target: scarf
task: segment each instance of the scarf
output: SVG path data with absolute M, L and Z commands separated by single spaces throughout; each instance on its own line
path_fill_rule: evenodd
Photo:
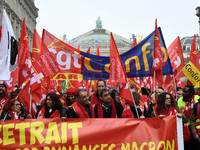
M 126 104 L 123 111 L 121 118 L 134 118 L 134 116 L 132 112 L 129 104 Z
M 43 106 L 39 112 L 37 117 L 38 119 L 45 118 L 45 106 Z M 60 113 L 58 109 L 56 109 L 56 111 L 52 114 L 51 115 L 49 118 L 60 118 Z M 53 111 L 53 110 L 52 109 L 52 111 Z
M 170 105 L 169 110 L 168 112 L 163 108 L 160 113 L 161 114 L 157 114 L 155 110 L 155 113 L 156 117 L 158 117 L 160 115 L 164 115 L 168 116 L 175 115 L 178 113 L 175 107 L 171 106 Z
M 93 108 L 97 105 L 99 101 L 97 97 L 97 92 L 99 91 L 95 91 L 95 92 L 91 97 L 91 103 L 93 107 Z
M 103 118 L 103 110 L 101 102 L 101 100 L 99 100 L 98 105 L 98 118 Z M 112 110 L 111 118 L 116 118 L 116 110 L 114 102 L 112 98 L 109 100 L 111 100 L 111 104 Z
M 19 112 L 14 112 L 10 110 L 8 110 L 8 112 L 11 116 L 11 120 L 15 120 L 19 119 L 19 116 L 20 112 L 18 113 Z
M 80 104 L 78 100 L 76 100 L 76 101 L 73 105 L 74 110 L 80 119 L 81 118 L 90 118 L 90 117 L 84 107 Z M 95 116 L 93 108 L 90 102 L 89 104 L 89 108 L 92 114 L 92 118 L 95 118 Z
M 185 109 L 184 108 L 184 113 L 187 119 L 189 119 L 191 111 L 193 107 L 195 102 L 194 99 L 194 94 L 192 97 L 186 100 Z

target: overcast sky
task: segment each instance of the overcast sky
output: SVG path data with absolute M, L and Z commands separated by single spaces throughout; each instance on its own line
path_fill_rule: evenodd
M 37 26 L 36 28 L 39 34 L 42 35 L 42 29 L 45 29 L 57 37 L 58 37 L 66 33 L 68 41 L 69 40 L 87 32 L 95 28 L 98 16 L 100 16 L 102 23 L 103 28 L 128 39 L 130 39 L 132 34 L 135 34 L 138 38 L 138 34 L 142 34 L 144 39 L 149 34 L 155 29 L 155 20 L 157 17 L 158 26 L 160 26 L 164 37 L 167 48 L 171 44 L 176 37 L 179 36 L 182 38 L 186 36 L 192 36 L 195 34 L 199 34 L 199 20 L 196 14 L 196 7 L 200 6 L 200 0 L 97 0 L 39 0 L 35 0 L 35 4 L 39 11 L 39 15 L 37 19 Z

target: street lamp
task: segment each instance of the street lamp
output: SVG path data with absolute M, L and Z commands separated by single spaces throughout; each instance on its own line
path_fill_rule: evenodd
M 199 24 L 199 36 L 200 34 L 200 6 L 196 8 L 196 16 L 199 17 L 199 22 L 198 20 Z

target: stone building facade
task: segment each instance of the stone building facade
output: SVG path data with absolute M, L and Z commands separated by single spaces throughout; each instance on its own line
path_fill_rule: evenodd
M 5 9 L 11 22 L 13 28 L 17 41 L 19 41 L 21 33 L 23 18 L 25 18 L 26 27 L 29 45 L 29 49 L 31 50 L 32 49 L 32 45 L 34 28 L 36 28 L 36 19 L 38 16 L 38 8 L 36 8 L 34 0 L 0 0 L 0 25 L 2 25 L 2 16 L 3 8 Z

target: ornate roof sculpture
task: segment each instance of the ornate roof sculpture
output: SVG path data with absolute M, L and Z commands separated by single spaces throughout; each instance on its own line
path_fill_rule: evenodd
M 90 52 L 95 55 L 96 53 L 97 45 L 99 45 L 100 55 L 103 56 L 109 56 L 110 52 L 110 31 L 107 30 L 102 28 L 102 22 L 100 18 L 99 16 L 98 19 L 96 21 L 96 28 L 81 35 L 71 40 L 67 41 L 68 44 L 76 48 L 80 45 L 80 50 L 86 52 L 90 46 Z M 113 33 L 113 34 L 119 53 L 122 53 L 126 51 L 131 48 L 132 42 L 132 41 L 127 39 L 123 37 Z

